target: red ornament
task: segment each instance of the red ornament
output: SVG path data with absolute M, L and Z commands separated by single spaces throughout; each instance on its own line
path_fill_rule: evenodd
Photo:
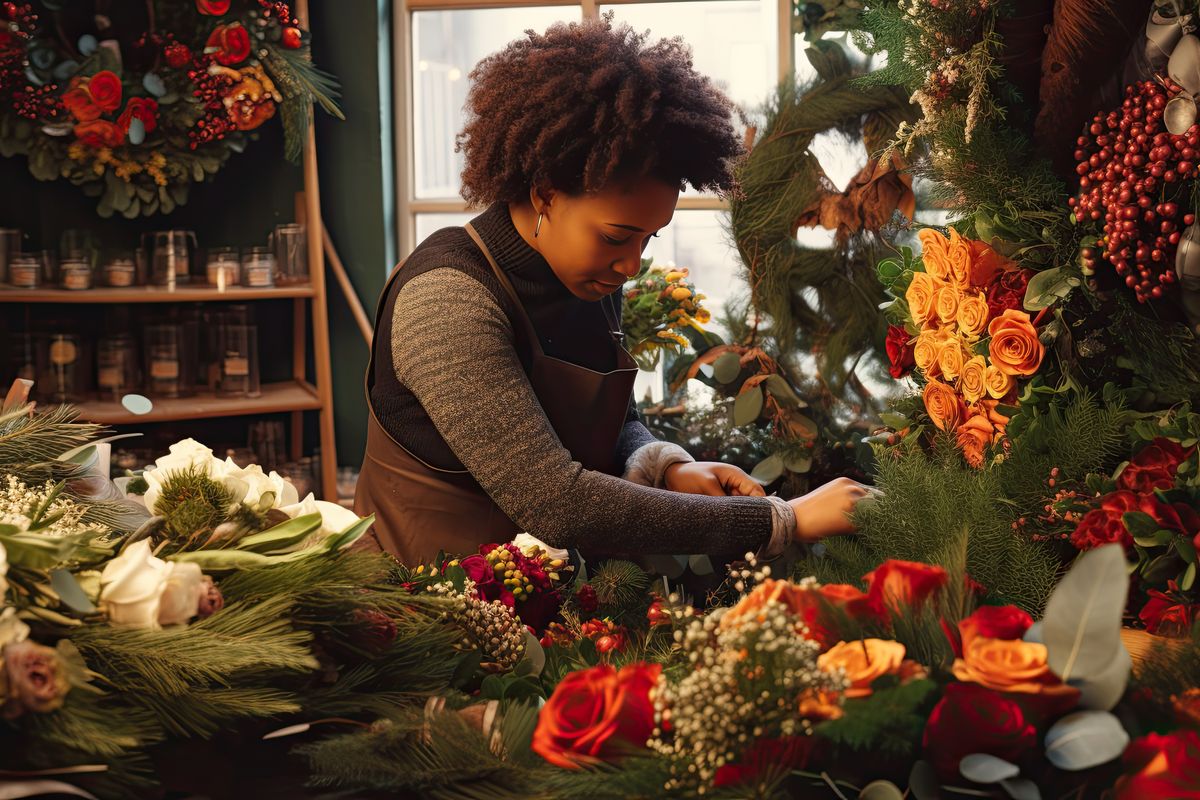
M 231 4 L 231 0 L 196 0 L 196 6 L 199 13 L 212 16 L 222 16 L 229 12 Z
M 282 36 L 281 43 L 283 47 L 290 49 L 297 49 L 301 47 L 302 41 L 301 31 L 295 27 L 285 27 L 282 32 Z
M 191 52 L 187 46 L 178 42 L 173 42 L 164 49 L 164 55 L 169 66 L 176 69 L 180 69 L 189 64 L 192 58 Z

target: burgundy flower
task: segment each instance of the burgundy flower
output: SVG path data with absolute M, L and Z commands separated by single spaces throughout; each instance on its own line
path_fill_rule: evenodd
M 914 354 L 915 344 L 910 342 L 911 337 L 903 326 L 890 325 L 888 329 L 885 344 L 886 350 L 890 364 L 889 369 L 891 376 L 896 379 L 902 378 L 909 374 L 916 365 Z
M 1166 490 L 1175 487 L 1178 466 L 1195 452 L 1195 447 L 1185 449 L 1178 443 L 1160 436 L 1142 448 L 1129 463 L 1119 476 L 1118 483 L 1120 488 L 1141 493 L 1148 493 L 1158 489 Z
M 1007 309 L 1022 310 L 1024 306 L 1024 299 L 1028 282 L 1035 272 L 1027 269 L 1015 269 L 998 272 L 989 284 L 987 290 L 987 300 L 989 308 L 989 317 L 994 318 L 999 316 Z

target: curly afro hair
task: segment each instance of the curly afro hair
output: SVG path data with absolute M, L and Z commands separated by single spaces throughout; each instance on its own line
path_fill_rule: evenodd
M 690 48 L 678 37 L 647 44 L 649 32 L 637 34 L 626 24 L 613 27 L 611 13 L 598 20 L 553 25 L 543 35 L 532 31 L 479 63 L 470 74 L 472 85 L 467 98 L 468 123 L 458 136 L 456 150 L 465 153 L 461 195 L 477 206 L 526 199 L 532 187 L 550 187 L 573 195 L 599 190 L 613 180 L 651 176 L 681 188 L 689 182 L 696 190 L 726 192 L 732 188 L 731 166 L 743 148 L 732 126 L 733 103 L 706 78 L 693 70 Z

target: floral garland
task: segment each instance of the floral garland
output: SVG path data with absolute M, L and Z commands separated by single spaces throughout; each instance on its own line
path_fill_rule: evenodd
M 310 106 L 314 101 L 339 118 L 334 80 L 311 64 L 309 34 L 300 28 L 287 2 L 198 0 L 193 4 L 147 1 L 144 19 L 126 8 L 129 20 L 89 15 L 80 23 L 76 8 L 13 2 L 0 4 L 0 155 L 27 155 L 31 173 L 39 180 L 67 179 L 98 200 L 97 211 L 103 218 L 119 213 L 128 218 L 169 212 L 186 202 L 191 184 L 211 179 L 233 152 L 241 152 L 259 127 L 278 115 L 283 122 L 288 159 L 298 159 L 306 133 Z

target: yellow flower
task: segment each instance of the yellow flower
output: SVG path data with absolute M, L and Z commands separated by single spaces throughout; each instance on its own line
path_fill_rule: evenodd
M 939 321 L 944 325 L 953 325 L 958 315 L 960 293 L 957 287 L 947 285 L 942 287 L 936 295 L 934 308 Z
M 1004 371 L 993 365 L 988 365 L 985 377 L 985 385 L 987 393 L 993 399 L 1000 400 L 1006 397 L 1015 386 L 1015 379 Z
M 678 287 L 671 290 L 671 297 L 677 301 L 683 301 L 691 297 L 691 291 L 685 287 Z
M 950 228 L 950 241 L 948 247 L 948 257 L 952 279 L 957 285 L 964 288 L 970 285 L 973 260 L 973 252 L 969 241 L 961 237 L 955 229 Z
M 925 272 L 915 272 L 905 294 L 905 298 L 908 304 L 913 321 L 918 326 L 923 326 L 933 316 L 935 298 L 940 287 L 940 283 L 931 275 Z
M 699 308 L 696 313 L 695 316 L 696 321 L 702 324 L 707 323 L 711 320 L 711 314 L 707 308 Z
M 989 309 L 984 292 L 974 293 L 968 293 L 959 300 L 957 316 L 958 331 L 969 340 L 977 339 L 986 328 L 988 323 Z
M 976 355 L 968 360 L 962 367 L 960 372 L 961 382 L 960 388 L 963 396 L 969 404 L 974 404 L 984 397 L 987 391 L 986 382 L 986 374 L 988 367 L 986 360 L 982 355 Z
M 686 277 L 688 273 L 686 269 L 682 270 L 674 270 L 667 273 L 664 279 L 669 283 L 674 283 Z
M 949 380 L 954 380 L 960 375 L 964 365 L 969 357 L 969 353 L 957 337 L 947 337 L 938 355 L 938 365 L 943 376 Z

